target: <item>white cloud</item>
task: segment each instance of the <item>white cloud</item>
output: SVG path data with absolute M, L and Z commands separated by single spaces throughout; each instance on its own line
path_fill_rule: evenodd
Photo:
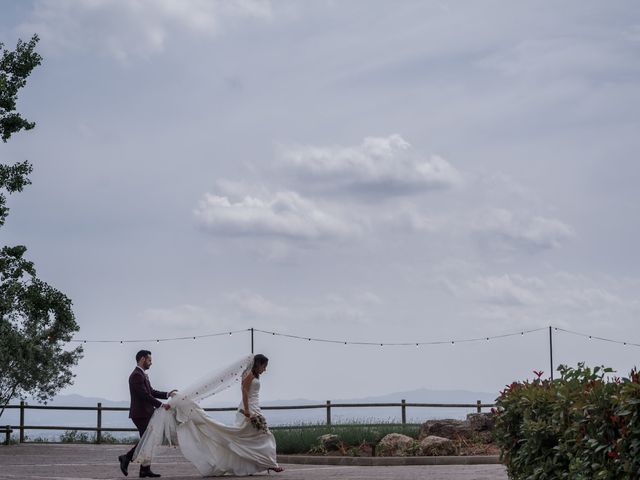
M 285 303 L 248 289 L 219 293 L 205 305 L 181 305 L 165 308 L 149 308 L 140 313 L 139 317 L 144 325 L 161 336 L 175 330 L 191 331 L 193 335 L 198 335 L 234 329 L 235 330 L 251 326 L 295 334 L 305 332 L 305 327 L 330 324 L 341 325 L 358 325 L 369 324 L 374 314 L 384 303 L 380 297 L 372 292 L 364 290 L 326 294 L 321 297 L 308 299 L 292 298 Z
M 210 322 L 211 318 L 205 309 L 197 306 L 185 304 L 169 308 L 149 308 L 144 310 L 140 315 L 143 323 L 150 328 L 169 329 L 198 330 L 206 326 Z
M 572 228 L 560 220 L 538 216 L 517 215 L 506 209 L 491 209 L 482 214 L 476 221 L 474 227 L 475 232 L 486 242 L 493 247 L 512 249 L 522 249 L 533 252 L 559 247 L 563 241 L 573 236 L 574 232 Z
M 508 306 L 508 305 L 519 306 L 536 304 L 539 300 L 537 296 L 534 292 L 532 288 L 540 288 L 544 285 L 541 280 L 534 278 L 528 278 L 518 275 L 510 275 L 506 274 L 501 276 L 490 276 L 479 278 L 470 283 L 471 290 L 477 297 L 480 300 L 484 302 Z
M 366 137 L 359 146 L 345 147 L 341 146 L 331 147 L 305 146 L 283 148 L 281 164 L 295 174 L 322 187 L 387 194 L 403 194 L 421 191 L 450 188 L 460 183 L 461 177 L 459 173 L 450 163 L 440 156 L 433 155 L 426 159 L 412 151 L 412 147 L 404 138 L 397 134 L 386 137 Z
M 225 299 L 231 304 L 232 308 L 242 314 L 251 318 L 257 318 L 288 317 L 288 309 L 274 303 L 266 298 L 262 295 L 246 290 L 234 292 L 225 295 Z
M 306 320 L 310 323 L 322 325 L 344 325 L 348 324 L 352 325 L 361 326 L 370 324 L 372 319 L 367 310 L 374 310 L 381 302 L 379 298 L 373 294 L 365 294 L 349 297 L 339 294 L 335 294 L 327 295 L 322 304 L 316 305 L 308 306 L 303 310 L 306 314 Z
M 41 36 L 43 47 L 55 50 L 97 50 L 124 61 L 132 57 L 144 57 L 162 52 L 169 37 L 176 31 L 208 36 L 218 33 L 224 24 L 237 17 L 258 17 L 267 18 L 272 14 L 269 0 L 244 0 L 238 1 L 204 0 L 41 0 L 36 3 L 29 19 L 17 28 L 22 33 L 31 34 L 36 31 Z
M 247 196 L 237 201 L 232 201 L 227 197 L 206 193 L 194 213 L 197 221 L 205 230 L 215 234 L 235 236 L 247 236 L 262 235 L 294 240 L 312 241 L 316 240 L 343 239 L 359 235 L 361 229 L 356 223 L 347 221 L 318 207 L 315 203 L 302 197 L 295 192 L 288 191 L 276 193 L 265 199 L 251 196 Z
M 635 324 L 640 308 L 640 302 L 635 298 L 639 281 L 632 279 L 612 278 L 600 275 L 578 275 L 561 271 L 550 271 L 532 275 L 521 273 L 492 274 L 477 265 L 470 265 L 449 260 L 437 268 L 441 275 L 437 280 L 437 285 L 450 294 L 458 305 L 467 305 L 469 317 L 477 319 L 496 330 L 507 330 L 514 327 L 523 328 L 535 328 L 550 325 L 581 331 L 596 331 L 610 328 L 615 325 L 620 329 L 629 328 Z
M 417 208 L 407 205 L 394 206 L 394 208 L 380 214 L 379 217 L 381 227 L 387 230 L 391 230 L 395 232 L 411 233 L 434 233 L 442 230 L 446 223 L 441 219 L 426 215 Z
M 479 61 L 478 65 L 495 69 L 508 76 L 528 78 L 535 81 L 547 81 L 569 76 L 584 78 L 588 76 L 593 78 L 597 75 L 609 75 L 613 71 L 622 69 L 637 73 L 638 68 L 631 51 L 621 48 L 633 34 L 633 30 L 600 37 L 594 35 L 590 38 L 580 38 L 562 35 L 554 38 L 529 39 L 519 42 L 515 45 Z

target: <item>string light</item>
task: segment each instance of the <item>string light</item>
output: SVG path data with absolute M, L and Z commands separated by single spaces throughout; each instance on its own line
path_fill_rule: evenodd
M 382 347 L 387 346 L 413 346 L 418 347 L 424 345 L 436 345 L 462 343 L 466 343 L 484 341 L 515 336 L 519 336 L 544 330 L 549 327 L 543 327 L 535 329 L 486 337 L 486 336 L 475 338 L 447 340 L 416 342 L 376 342 L 354 341 L 308 337 L 258 329 L 254 329 L 255 332 L 292 339 L 326 343 L 349 345 L 378 346 Z
M 71 342 L 86 344 L 91 343 L 135 343 L 164 342 L 186 340 L 194 340 L 205 338 L 230 335 L 241 333 L 254 332 L 291 339 L 302 340 L 309 342 L 329 343 L 347 345 L 376 346 L 382 347 L 387 346 L 411 346 L 418 347 L 426 345 L 438 345 L 447 344 L 454 345 L 458 343 L 487 342 L 492 340 L 529 334 L 546 330 L 550 327 L 539 328 L 491 336 L 473 338 L 415 342 L 392 342 L 354 341 L 301 336 L 252 328 L 240 330 L 191 336 L 143 339 L 98 340 L 84 339 L 72 339 Z M 569 330 L 558 327 L 551 327 L 555 332 L 561 332 L 583 337 L 589 340 L 598 340 L 626 346 L 635 346 L 640 347 L 640 343 L 634 343 L 626 341 L 616 340 Z
M 154 342 L 158 343 L 162 342 L 186 340 L 205 338 L 242 333 L 250 331 L 252 329 L 242 329 L 244 330 L 228 331 L 201 335 L 166 338 L 137 339 L 125 340 L 126 339 L 116 340 L 101 340 L 79 339 L 72 339 L 71 342 L 87 344 L 85 343 L 121 343 L 119 344 L 128 343 L 147 343 Z
M 640 347 L 640 343 L 633 343 L 631 342 L 612 339 L 602 337 L 565 329 L 559 327 L 555 327 L 555 330 L 577 336 L 581 336 L 590 340 L 597 340 L 617 344 L 626 346 L 629 345 L 636 346 Z

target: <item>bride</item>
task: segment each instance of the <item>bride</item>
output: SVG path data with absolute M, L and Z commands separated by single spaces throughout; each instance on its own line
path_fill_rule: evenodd
M 203 476 L 218 476 L 227 474 L 241 476 L 268 470 L 279 472 L 284 470 L 277 464 L 275 438 L 268 428 L 259 406 L 260 376 L 267 370 L 268 358 L 260 354 L 245 357 L 224 370 L 200 381 L 169 399 L 167 404 L 172 408 L 156 410 L 134 454 L 134 460 L 146 465 L 151 461 L 155 447 L 162 444 L 179 445 L 183 455 L 190 461 Z M 241 381 L 242 398 L 236 416 L 235 425 L 228 426 L 208 416 L 197 402 L 216 394 Z

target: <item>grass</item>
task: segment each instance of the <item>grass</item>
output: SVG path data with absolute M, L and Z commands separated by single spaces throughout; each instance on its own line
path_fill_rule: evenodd
M 320 444 L 318 437 L 328 433 L 338 435 L 340 440 L 345 444 L 352 446 L 356 446 L 365 442 L 369 444 L 376 444 L 386 435 L 390 433 L 399 433 L 417 438 L 420 426 L 416 424 L 372 423 L 348 423 L 335 425 L 317 424 L 300 424 L 288 426 L 269 427 L 275 437 L 278 454 L 303 454 L 312 451 L 319 451 Z
M 66 430 L 57 438 L 49 438 L 40 436 L 32 437 L 25 434 L 25 441 L 28 443 L 58 443 L 81 444 L 96 444 L 96 433 L 91 434 L 84 432 L 80 432 L 76 430 Z M 138 436 L 117 437 L 107 432 L 102 432 L 101 439 L 101 444 L 133 444 L 140 440 Z M 10 436 L 9 445 L 15 445 L 19 444 L 17 436 Z M 5 441 L 1 441 L 0 446 L 5 445 Z

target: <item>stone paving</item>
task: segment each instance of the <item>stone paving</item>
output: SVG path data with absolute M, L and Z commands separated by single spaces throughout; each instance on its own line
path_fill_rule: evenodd
M 55 444 L 23 444 L 10 446 L 0 446 L 0 479 L 45 479 L 58 480 L 119 479 L 126 478 L 121 474 L 117 461 L 117 456 L 125 452 L 128 447 L 121 445 L 77 445 Z M 381 480 L 385 479 L 402 480 L 426 479 L 431 480 L 508 480 L 504 466 L 496 465 L 356 466 L 312 465 L 284 465 L 286 472 L 270 475 L 285 480 L 352 479 Z M 195 469 L 180 453 L 179 449 L 167 447 L 161 449 L 153 466 L 154 472 L 162 474 L 163 480 L 201 478 Z M 137 465 L 130 465 L 129 478 L 138 478 Z M 254 477 L 268 477 L 265 473 L 252 476 Z

